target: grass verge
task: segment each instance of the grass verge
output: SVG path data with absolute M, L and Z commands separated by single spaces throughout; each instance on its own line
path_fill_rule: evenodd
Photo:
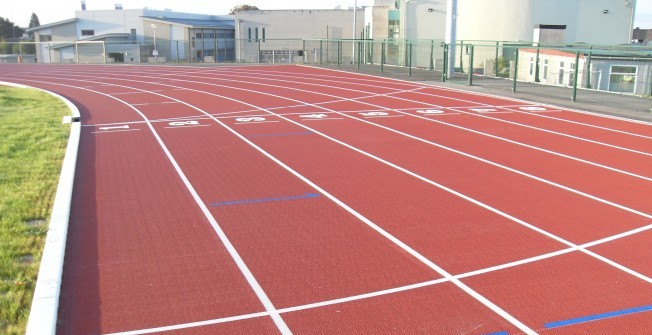
M 58 99 L 40 91 L 0 86 L 0 334 L 24 334 L 38 271 L 41 254 L 47 232 L 47 226 L 55 194 L 62 162 L 71 126 L 62 124 L 62 116 L 71 114 L 66 106 Z

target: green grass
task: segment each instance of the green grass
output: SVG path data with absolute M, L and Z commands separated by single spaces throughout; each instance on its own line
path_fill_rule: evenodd
M 65 149 L 71 126 L 62 124 L 62 116 L 69 115 L 69 110 L 61 101 L 47 94 L 30 89 L 7 88 L 0 85 L 0 334 L 24 334 L 38 271 L 41 254 L 47 232 L 47 224 L 43 222 L 49 219 Z M 35 220 L 41 220 L 41 224 L 26 224 Z

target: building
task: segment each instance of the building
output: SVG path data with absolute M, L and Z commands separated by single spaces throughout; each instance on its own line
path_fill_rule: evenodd
M 641 29 L 637 27 L 633 31 L 632 38 L 632 42 L 638 44 L 648 45 L 652 45 L 652 29 Z
M 457 40 L 470 41 L 490 41 L 535 42 L 542 36 L 540 26 L 556 26 L 555 36 L 561 34 L 564 44 L 576 43 L 601 44 L 606 45 L 630 43 L 636 0 L 460 0 L 456 0 L 457 4 L 456 21 L 456 30 Z M 428 39 L 445 40 L 447 1 L 419 0 L 395 0 L 400 12 L 400 37 L 409 40 Z M 537 27 L 540 31 L 535 35 Z
M 114 62 L 137 63 L 149 61 L 217 61 L 234 60 L 234 20 L 232 16 L 218 16 L 199 14 L 179 13 L 168 10 L 134 9 L 125 10 L 117 4 L 115 10 L 99 10 L 87 11 L 83 9 L 75 12 L 75 18 L 31 28 L 27 32 L 34 33 L 37 44 L 36 55 L 39 62 L 46 63 L 74 62 L 79 63 Z
M 574 52 L 550 49 L 540 49 L 537 54 L 537 49 L 519 49 L 519 56 L 520 62 L 517 75 L 518 81 L 535 82 L 555 86 L 572 87 L 577 76 L 577 88 L 587 88 L 618 93 L 639 95 L 643 96 L 652 95 L 652 56 L 636 55 L 627 55 L 623 53 L 614 54 L 604 50 L 598 50 L 590 52 L 580 52 L 579 56 Z M 537 58 L 539 62 L 539 67 L 537 72 Z
M 325 41 L 320 42 L 316 40 L 337 40 L 357 38 L 363 38 L 365 12 L 361 9 L 352 9 L 294 10 L 257 10 L 239 11 L 235 13 L 236 28 L 235 32 L 237 39 L 236 53 L 238 61 L 267 63 L 272 62 L 276 63 L 295 62 L 299 59 L 305 59 L 314 62 L 321 58 L 335 59 L 335 54 L 339 52 L 345 61 L 350 62 L 352 58 L 352 43 L 344 43 L 338 44 Z M 352 29 L 354 20 L 355 10 L 355 34 Z

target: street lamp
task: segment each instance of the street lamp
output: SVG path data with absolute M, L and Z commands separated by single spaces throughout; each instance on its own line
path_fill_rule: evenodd
M 152 29 L 153 27 L 154 33 L 154 48 L 153 53 L 152 53 L 155 58 L 156 61 L 157 59 L 158 54 L 156 36 L 157 25 L 155 24 L 151 24 Z
M 356 27 L 357 23 L 356 16 L 357 4 L 357 0 L 354 1 L 353 14 L 353 20 L 352 39 L 352 58 L 351 63 L 352 65 L 355 61 L 355 49 L 356 41 L 355 41 L 357 37 L 356 34 Z

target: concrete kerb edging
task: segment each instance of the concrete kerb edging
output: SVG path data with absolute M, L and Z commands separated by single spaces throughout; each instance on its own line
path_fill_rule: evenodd
M 73 186 L 81 129 L 79 109 L 67 99 L 55 93 L 35 88 L 56 97 L 64 102 L 71 111 L 73 121 L 65 155 L 63 162 L 49 224 L 48 231 L 42 256 L 26 331 L 26 335 L 55 335 L 58 316 L 58 308 L 63 267 Z M 22 88 L 34 88 L 28 86 L 5 82 L 0 82 L 0 85 Z

